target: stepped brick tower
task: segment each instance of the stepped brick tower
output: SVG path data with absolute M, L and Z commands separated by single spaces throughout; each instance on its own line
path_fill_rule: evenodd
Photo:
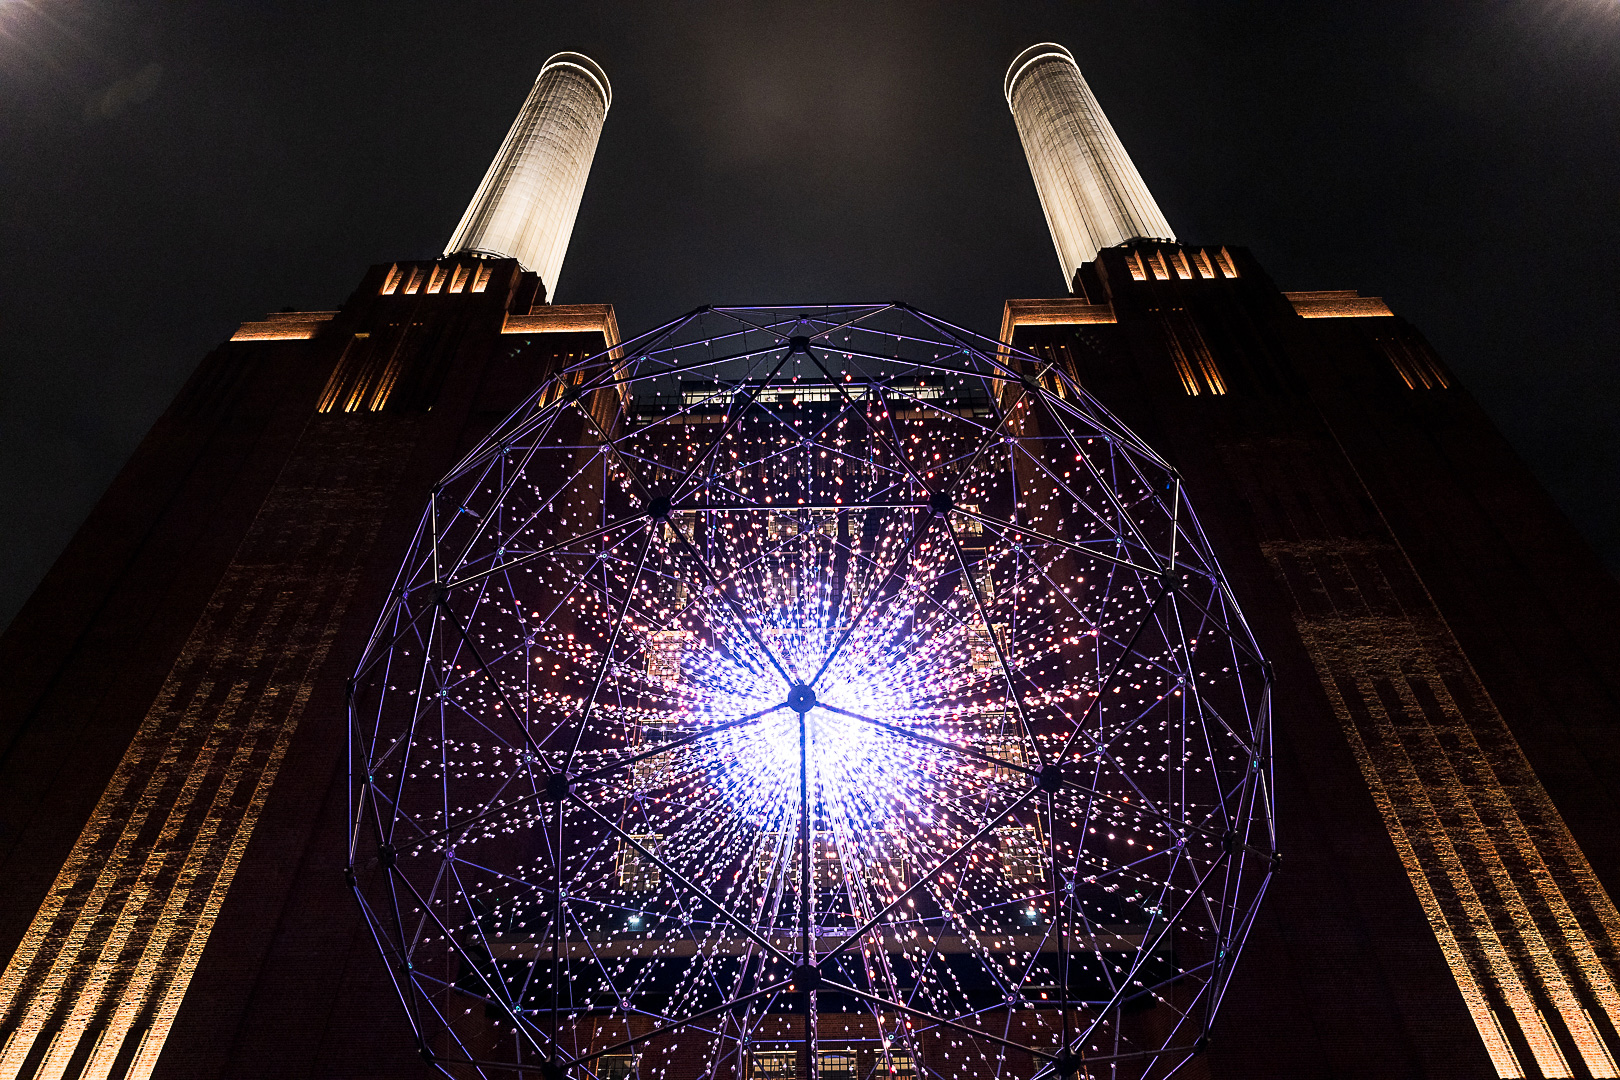
M 1612 900 L 1620 875 L 1620 588 L 1417 330 L 1376 298 L 1350 291 L 1281 292 L 1244 248 L 1144 240 L 1137 220 L 1164 221 L 1065 51 L 1037 45 L 1012 64 L 1006 87 L 1073 298 L 1008 301 L 1000 336 L 1071 375 L 1179 468 L 1276 672 L 1275 760 L 1282 866 L 1213 1034 L 1207 1067 L 1213 1077 L 1399 1076 L 1620 1077 L 1620 922 Z M 1021 89 L 1044 64 L 1062 93 Z
M 0 893 L 0 1078 L 69 1080 L 159 1076 L 417 1075 L 425 1071 L 340 873 L 346 825 L 344 686 L 431 488 L 444 471 L 558 364 L 600 352 L 618 340 L 611 306 L 546 304 L 563 256 L 610 92 L 599 67 L 574 53 L 549 60 L 443 259 L 374 265 L 340 311 L 276 313 L 246 324 L 205 359 L 135 453 L 0 642 L 0 861 L 7 885 Z

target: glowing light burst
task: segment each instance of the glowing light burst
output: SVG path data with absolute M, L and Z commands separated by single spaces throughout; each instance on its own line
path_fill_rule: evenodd
M 787 828 L 797 814 L 801 750 L 808 750 L 808 783 L 840 830 L 883 825 L 893 804 L 913 794 L 912 744 L 890 737 L 871 721 L 911 730 L 928 731 L 936 719 L 918 711 L 916 686 L 927 681 L 928 670 L 888 639 L 881 626 L 845 637 L 841 630 L 774 625 L 766 630 L 765 640 L 777 646 L 786 675 L 773 670 L 770 653 L 750 651 L 748 641 L 731 643 L 741 663 L 707 653 L 698 658 L 690 670 L 691 716 L 701 727 L 774 709 L 756 725 L 719 735 L 713 756 L 715 781 L 747 819 L 764 828 Z M 803 749 L 798 714 L 783 706 L 795 685 L 817 682 L 819 707 L 810 711 L 805 727 Z
M 440 484 L 354 682 L 351 877 L 428 1058 L 452 1076 L 559 1070 L 582 1080 L 911 1077 L 1166 1076 L 1199 1049 L 1273 867 L 1267 671 L 1170 468 L 1054 365 L 899 306 L 698 312 L 556 375 Z

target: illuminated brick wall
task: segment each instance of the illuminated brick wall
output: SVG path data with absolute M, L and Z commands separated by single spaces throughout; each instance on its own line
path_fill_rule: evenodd
M 1611 898 L 1620 880 L 1620 718 L 1615 673 L 1620 671 L 1620 590 L 1418 333 L 1377 299 L 1350 291 L 1280 294 L 1245 251 L 1219 249 L 1231 273 L 1181 275 L 1213 249 L 1147 244 L 1106 252 L 1076 276 L 1088 305 L 1109 305 L 1114 322 L 1007 315 L 1015 342 L 1070 370 L 1177 466 L 1278 671 L 1277 766 L 1283 867 L 1216 1027 L 1209 1063 L 1213 1078 L 1330 1075 L 1615 1076 L 1620 1047 L 1620 921 Z
M 558 364 L 600 350 L 618 335 L 610 307 L 545 308 L 539 282 L 510 261 L 457 260 L 375 266 L 340 312 L 278 313 L 248 324 L 206 359 L 143 443 L 0 644 L 5 757 L 0 769 L 0 952 L 0 1079 L 107 1080 L 174 1075 L 281 1075 L 306 1069 L 422 1071 L 341 877 L 345 681 L 432 482 Z

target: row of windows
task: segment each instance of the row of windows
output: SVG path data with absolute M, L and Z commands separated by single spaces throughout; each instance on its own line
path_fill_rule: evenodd
M 756 1050 L 749 1054 L 748 1080 L 795 1080 L 798 1058 L 797 1050 Z M 819 1050 L 817 1057 L 818 1075 L 824 1080 L 856 1080 L 859 1076 L 860 1055 L 854 1048 Z M 873 1064 L 867 1076 L 891 1078 L 895 1080 L 910 1080 L 916 1073 L 914 1060 L 908 1051 L 892 1049 L 866 1052 Z
M 682 629 L 647 631 L 642 642 L 646 676 L 665 685 L 677 682 L 683 678 L 683 661 L 699 644 L 694 632 Z M 970 672 L 980 674 L 1000 669 L 1002 657 L 1010 657 L 1012 642 L 1008 626 L 1001 622 L 992 622 L 987 626 L 982 618 L 975 616 L 968 623 L 964 633 Z M 994 577 L 981 561 L 975 568 L 974 583 L 980 602 L 988 604 L 994 599 Z M 773 629 L 765 629 L 761 636 L 779 652 L 794 647 L 802 631 Z M 676 582 L 673 595 L 676 603 L 684 603 L 689 594 L 686 582 Z M 825 631 L 830 634 L 841 633 L 841 627 Z
M 1173 274 L 1178 279 L 1189 280 L 1196 276 L 1205 279 L 1227 278 L 1235 280 L 1239 275 L 1229 251 L 1224 246 L 1217 251 L 1199 248 L 1192 249 L 1178 248 L 1171 250 L 1167 256 L 1165 248 L 1153 248 L 1145 254 L 1139 249 L 1127 252 L 1126 263 L 1133 280 L 1146 281 L 1150 272 L 1155 280 L 1169 280 Z
M 747 1080 L 795 1080 L 798 1061 L 798 1050 L 754 1050 L 748 1054 Z M 864 1051 L 871 1065 L 867 1076 L 872 1079 L 911 1080 L 916 1074 L 915 1062 L 909 1051 L 898 1049 Z M 859 1080 L 862 1052 L 854 1048 L 837 1048 L 818 1051 L 818 1074 L 824 1080 Z M 640 1055 L 611 1054 L 601 1057 L 595 1071 L 599 1080 L 639 1080 Z
M 485 291 L 492 273 L 492 266 L 483 260 L 466 263 L 458 261 L 453 263 L 439 262 L 428 264 L 395 264 L 390 268 L 380 292 L 382 296 L 400 293 L 411 295 L 420 293 L 435 294 L 442 292 L 457 293 L 468 291 L 476 293 Z
M 1013 824 L 996 829 L 997 853 L 1002 876 L 1012 885 L 1039 884 L 1048 878 L 1049 860 L 1040 826 Z M 663 884 L 663 834 L 637 833 L 620 840 L 615 869 L 618 886 L 626 892 L 644 894 L 657 890 Z M 864 884 L 876 886 L 903 884 L 908 878 L 910 867 L 894 843 L 885 843 L 880 851 L 864 860 L 859 876 Z M 845 881 L 844 865 L 834 837 L 821 830 L 812 836 L 814 878 L 822 887 L 837 888 Z M 782 855 L 793 841 L 786 833 L 766 833 L 755 860 L 755 883 L 766 884 L 782 863 Z M 1013 747 L 1004 745 L 995 749 L 1022 764 L 1026 762 L 1023 745 L 1016 746 L 1016 755 L 1006 753 Z M 1017 737 L 1009 736 L 1007 742 L 1018 742 Z
M 833 539 L 838 538 L 840 516 L 848 522 L 848 532 L 852 542 L 860 537 L 864 528 L 866 512 L 857 506 L 843 511 L 794 509 L 764 512 L 767 542 L 777 542 L 797 536 L 818 534 Z M 660 532 L 664 544 L 678 544 L 682 538 L 696 543 L 702 510 L 675 510 Z M 984 524 L 979 518 L 981 511 L 979 504 L 964 503 L 959 505 L 961 515 L 953 524 L 957 536 L 967 542 L 966 546 L 978 549 L 984 545 L 971 542 L 984 536 Z M 850 463 L 850 468 L 838 470 L 848 473 L 866 467 L 866 463 L 848 459 L 839 459 Z

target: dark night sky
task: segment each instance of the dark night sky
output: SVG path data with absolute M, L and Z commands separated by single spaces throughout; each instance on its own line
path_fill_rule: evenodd
M 1423 329 L 1614 568 L 1620 566 L 1620 223 L 1620 5 L 1614 0 L 1475 0 L 1465 3 L 820 3 L 497 3 L 195 4 L 93 0 L 0 0 L 0 391 L 0 624 L 10 618 L 195 363 L 241 321 L 281 307 L 336 308 L 372 262 L 437 255 L 546 56 L 561 49 L 585 50 L 609 71 L 616 92 L 556 299 L 614 303 L 628 333 L 704 303 L 900 299 L 993 334 L 1005 297 L 1061 295 L 1064 286 L 1000 86 L 1005 66 L 1022 46 L 1048 39 L 1068 45 L 1178 234 L 1189 242 L 1248 244 L 1284 289 L 1353 288 L 1382 296 Z

